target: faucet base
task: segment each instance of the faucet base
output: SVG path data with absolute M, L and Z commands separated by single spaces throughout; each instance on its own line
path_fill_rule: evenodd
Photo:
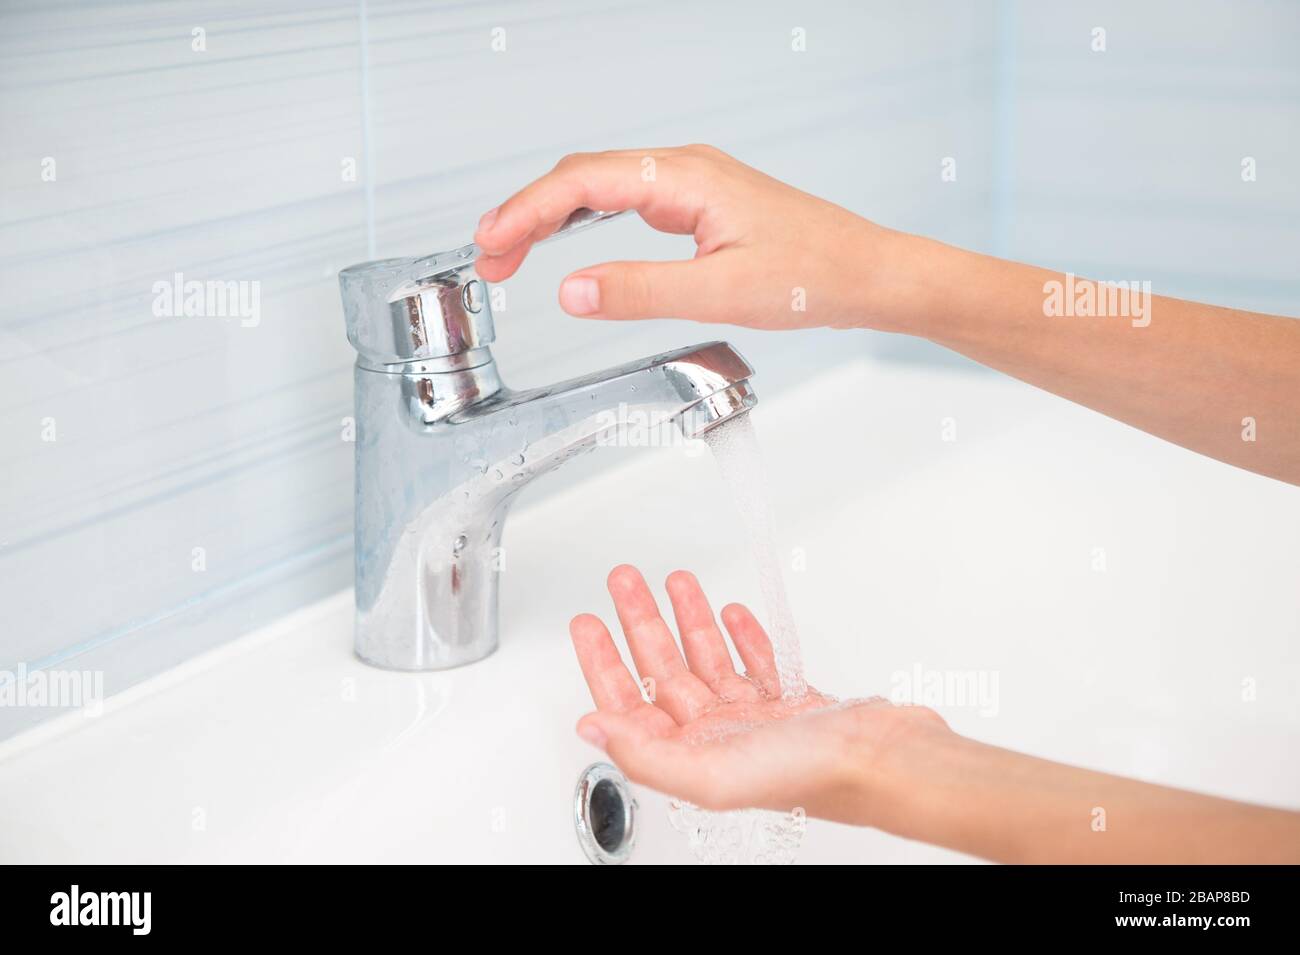
M 449 669 L 479 660 L 494 652 L 498 644 L 498 576 L 504 568 L 502 532 L 511 501 L 509 497 L 482 502 L 480 507 L 432 507 L 389 544 L 388 562 L 381 564 L 358 550 L 354 647 L 357 657 L 370 664 L 391 670 L 420 671 Z M 366 462 L 382 460 L 382 456 L 358 456 L 359 476 L 374 477 Z
M 368 656 L 358 641 L 354 643 L 354 654 L 359 661 L 373 667 L 396 672 L 433 672 L 454 669 L 480 661 L 494 654 L 499 646 L 499 642 L 494 642 L 485 648 L 479 648 L 464 655 L 424 664 L 413 665 L 406 659 L 393 660 L 389 659 L 378 659 Z

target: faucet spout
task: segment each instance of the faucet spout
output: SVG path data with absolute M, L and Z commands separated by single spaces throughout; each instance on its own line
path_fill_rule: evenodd
M 501 384 L 488 348 L 471 349 L 448 359 L 379 364 L 359 358 L 355 374 L 357 410 L 356 560 L 356 651 L 362 659 L 380 666 L 408 670 L 443 669 L 474 661 L 491 653 L 498 644 L 498 582 L 506 560 L 501 545 L 506 516 L 516 493 L 534 479 L 627 430 L 633 424 L 671 426 L 690 439 L 756 405 L 749 363 L 728 343 L 712 342 L 659 355 L 544 388 L 515 392 Z

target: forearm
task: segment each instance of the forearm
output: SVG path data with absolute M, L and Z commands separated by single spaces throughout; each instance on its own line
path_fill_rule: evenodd
M 1001 863 L 1300 863 L 1300 814 L 1230 801 L 1067 766 L 975 742 L 953 734 L 936 734 L 913 746 L 874 775 L 867 799 L 881 808 L 881 827 L 904 837 L 930 842 Z
M 887 305 L 879 326 L 928 338 L 998 370 L 1192 450 L 1262 474 L 1300 485 L 1300 324 L 1298 320 L 1210 306 L 1158 296 L 1146 296 L 1146 314 L 1106 315 L 1105 289 L 1079 278 L 1069 285 L 1064 274 L 975 254 L 922 238 L 897 234 L 888 275 L 882 275 Z M 1045 313 L 1046 285 L 1057 294 Z M 1090 314 L 1087 300 L 1077 302 L 1074 294 L 1094 296 Z

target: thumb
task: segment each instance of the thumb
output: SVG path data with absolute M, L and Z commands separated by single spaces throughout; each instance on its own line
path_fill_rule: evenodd
M 697 259 L 686 261 L 655 262 L 635 261 L 613 262 L 595 266 L 571 274 L 561 284 L 559 296 L 560 306 L 568 313 L 577 317 L 621 320 L 671 317 L 705 321 L 716 292 L 710 285 L 711 270 L 706 260 Z

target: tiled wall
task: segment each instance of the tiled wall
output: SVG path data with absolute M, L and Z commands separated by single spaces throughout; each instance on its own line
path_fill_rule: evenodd
M 1021 2 L 1006 46 L 1014 55 L 1012 93 L 1005 112 L 1008 162 L 999 175 L 1008 188 L 1006 254 L 1102 278 L 1151 280 L 1154 292 L 1300 316 L 1300 4 L 1286 0 L 1144 0 L 1097 0 L 1085 3 Z M 1093 29 L 1104 28 L 1105 51 L 1093 51 Z M 1243 179 L 1243 159 L 1254 159 L 1255 180 Z
M 351 410 L 351 374 L 334 273 L 365 257 L 430 252 L 465 242 L 481 212 L 570 150 L 705 141 L 886 224 L 1081 271 L 1127 271 L 1207 297 L 1281 309 L 1295 300 L 1297 12 L 1289 2 L 1104 4 L 1097 16 L 1065 3 L 945 2 L 698 3 L 693 0 L 431 3 L 378 0 L 103 4 L 71 1 L 0 13 L 0 671 L 21 665 L 103 670 L 110 693 L 350 583 L 351 453 L 341 423 Z M 568 320 L 553 303 L 559 277 L 602 256 L 655 257 L 689 251 L 689 240 L 657 235 L 629 220 L 542 250 L 509 285 L 495 352 L 509 382 L 525 387 L 719 334 L 675 321 L 611 326 Z M 765 396 L 823 364 L 860 351 L 934 359 L 925 347 L 839 333 L 768 335 L 726 330 L 756 365 Z M 224 316 L 171 316 L 158 304 L 176 278 L 237 282 L 258 304 Z M 1239 154 L 1259 156 L 1259 179 L 1248 188 L 1235 178 Z M 0 709 L 0 736 L 44 714 Z M 1093 18 L 1108 27 L 1108 52 L 1088 51 Z M 957 159 L 957 181 L 940 180 L 944 156 Z M 806 51 L 792 50 L 793 30 L 805 30 Z
M 340 334 L 334 270 L 366 253 L 365 195 L 340 175 L 340 157 L 361 155 L 363 123 L 355 4 L 264 4 L 37 4 L 0 13 L 0 120 L 3 126 L 0 298 L 0 481 L 0 578 L 4 593 L 0 670 L 37 666 L 103 669 L 108 693 L 345 583 L 350 521 L 348 448 L 339 441 L 339 421 L 346 412 L 349 354 Z M 155 283 L 174 283 L 181 280 L 257 282 L 259 308 L 227 317 L 171 316 L 155 306 Z M 0 709 L 0 731 L 13 727 L 16 711 Z

